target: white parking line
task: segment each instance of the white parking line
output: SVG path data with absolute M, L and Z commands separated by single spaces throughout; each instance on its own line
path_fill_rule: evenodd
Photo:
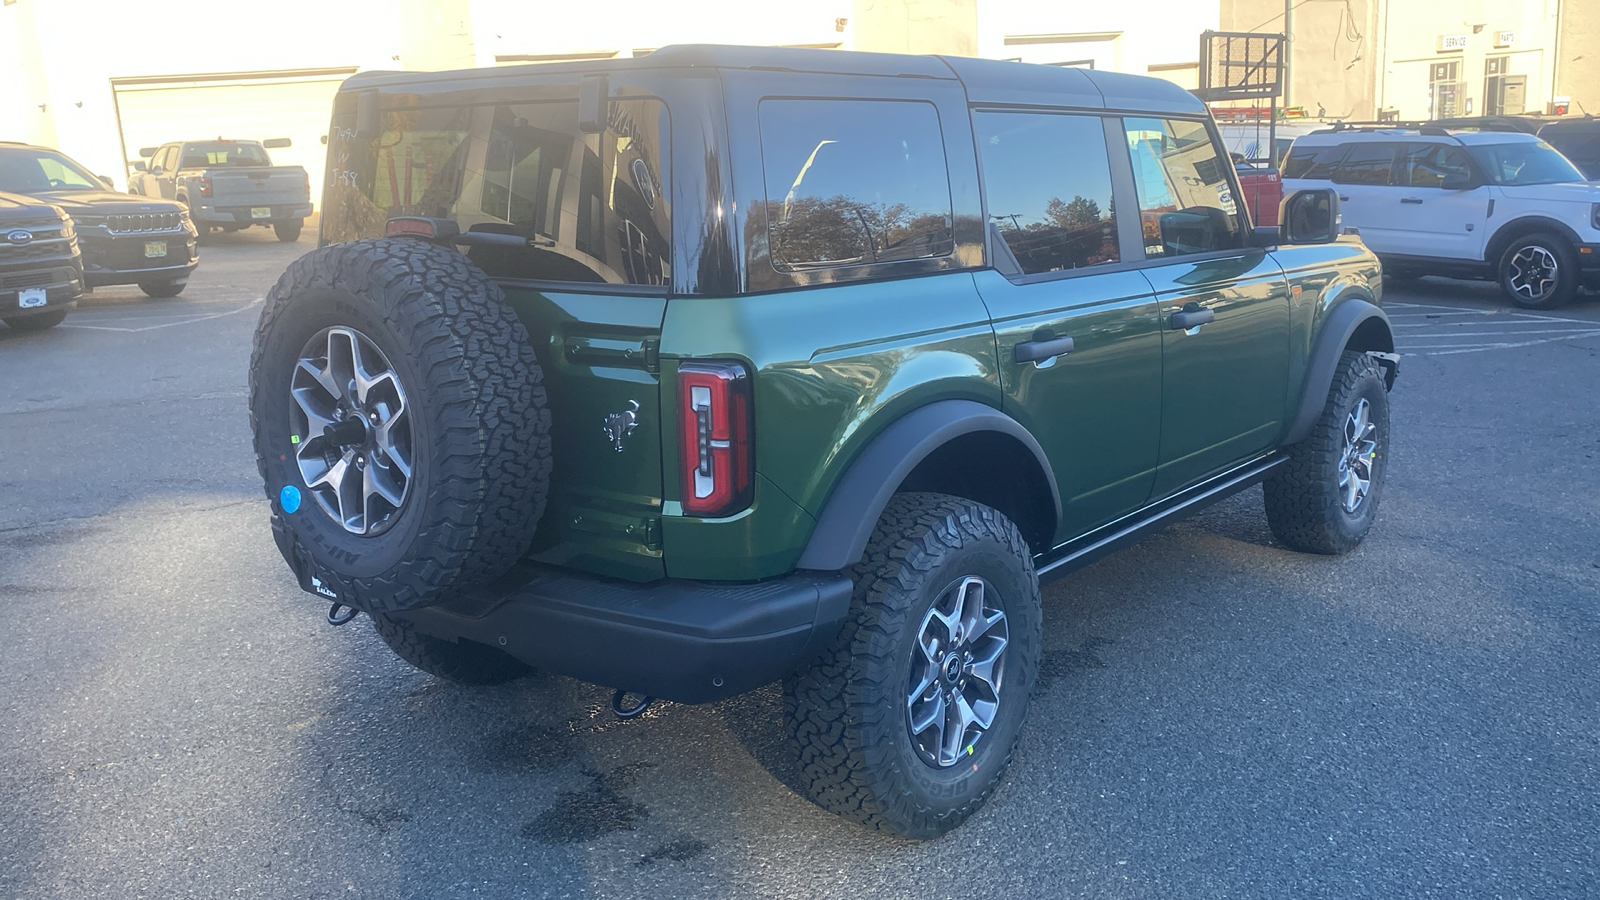
M 1432 345 L 1424 349 L 1400 347 L 1401 355 L 1431 356 L 1452 355 L 1493 350 L 1518 348 L 1582 338 L 1600 337 L 1600 329 L 1588 331 L 1571 331 L 1563 336 L 1516 342 L 1500 342 L 1484 344 Z
M 1406 334 L 1405 339 L 1423 339 L 1446 338 L 1451 339 L 1515 335 L 1519 336 L 1534 334 L 1565 334 L 1569 335 L 1587 332 L 1596 328 L 1600 328 L 1600 324 L 1593 325 L 1588 329 L 1547 329 L 1512 331 L 1470 332 L 1453 331 L 1444 333 L 1430 334 Z
M 63 327 L 131 333 L 148 331 L 194 323 L 230 316 L 248 310 L 261 303 L 263 298 L 258 298 L 238 308 L 220 313 L 197 313 L 177 321 L 173 321 L 140 327 L 130 327 L 90 324 L 69 320 L 59 327 Z M 113 317 L 103 321 L 124 321 L 130 318 L 146 318 L 144 317 Z

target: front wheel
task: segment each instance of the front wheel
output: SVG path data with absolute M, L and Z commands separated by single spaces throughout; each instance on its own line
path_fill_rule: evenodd
M 185 288 L 187 283 L 186 279 L 172 281 L 148 282 L 139 282 L 138 286 L 146 295 L 155 298 L 169 298 L 178 296 Z
M 9 327 L 20 330 L 33 331 L 45 330 L 56 326 L 63 322 L 69 310 L 61 309 L 50 312 L 27 316 L 7 317 L 2 320 Z
M 1503 253 L 1499 266 L 1499 279 L 1503 292 L 1517 306 L 1533 309 L 1553 309 L 1569 303 L 1576 294 L 1580 278 L 1576 256 L 1569 242 L 1558 235 L 1550 233 L 1536 233 L 1515 240 Z
M 1349 351 L 1342 354 L 1324 409 L 1307 437 L 1289 449 L 1289 461 L 1270 476 L 1263 486 L 1268 521 L 1275 538 L 1293 550 L 1331 555 L 1349 552 L 1361 542 L 1374 521 L 1385 478 L 1389 439 L 1389 412 L 1384 374 L 1378 364 L 1365 353 Z
M 292 220 L 294 221 L 278 222 L 273 224 L 275 235 L 280 242 L 294 242 L 298 240 L 301 234 L 303 224 L 302 220 Z
M 896 494 L 880 518 L 861 562 L 853 570 L 855 587 L 850 615 L 837 638 L 812 666 L 784 681 L 785 715 L 798 754 L 801 780 L 812 800 L 826 810 L 877 829 L 912 838 L 933 838 L 954 828 L 979 809 L 995 789 L 1013 755 L 1039 666 L 1042 639 L 1039 588 L 1029 547 L 1012 521 L 987 506 L 941 493 Z

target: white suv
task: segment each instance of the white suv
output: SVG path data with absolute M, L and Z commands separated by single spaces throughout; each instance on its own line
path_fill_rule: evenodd
M 1522 307 L 1548 309 L 1570 302 L 1581 283 L 1600 282 L 1600 186 L 1590 185 L 1566 158 L 1537 137 L 1521 133 L 1479 132 L 1450 133 L 1440 129 L 1362 128 L 1319 132 L 1297 138 L 1283 167 L 1283 192 L 1332 184 L 1338 189 L 1344 224 L 1382 258 L 1386 276 L 1404 279 L 1429 274 L 1498 280 L 1509 299 Z

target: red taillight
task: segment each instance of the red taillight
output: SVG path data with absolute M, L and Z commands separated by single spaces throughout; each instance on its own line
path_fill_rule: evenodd
M 680 411 L 680 434 L 681 502 L 685 514 L 707 517 L 725 516 L 748 507 L 753 496 L 752 382 L 744 365 L 732 362 L 694 362 L 681 365 L 678 372 L 678 391 Z
M 212 180 L 208 177 L 203 176 L 198 180 L 199 188 L 199 194 L 203 197 L 212 197 Z
M 431 239 L 437 237 L 437 227 L 435 222 L 428 218 L 422 217 L 395 217 L 387 220 L 385 228 L 385 236 L 416 235 Z

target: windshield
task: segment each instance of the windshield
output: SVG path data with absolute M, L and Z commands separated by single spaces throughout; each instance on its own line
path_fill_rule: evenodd
M 1562 155 L 1543 141 L 1468 146 L 1468 152 L 1485 172 L 1491 183 L 1510 186 L 1576 182 L 1584 181 L 1582 174 Z
M 75 162 L 54 151 L 24 148 L 0 150 L 0 190 L 26 194 L 54 191 L 104 190 L 106 185 Z
M 266 154 L 260 145 L 254 143 L 214 141 L 185 144 L 179 168 L 194 168 L 228 166 L 265 166 L 270 164 Z

